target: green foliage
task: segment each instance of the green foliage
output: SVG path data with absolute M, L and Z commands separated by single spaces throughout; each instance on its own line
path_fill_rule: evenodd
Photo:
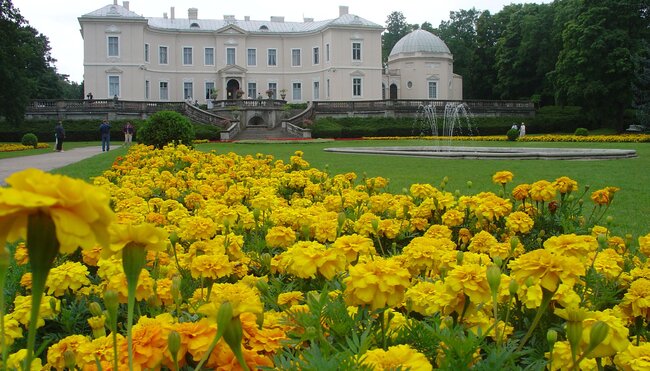
M 36 135 L 32 133 L 27 133 L 21 138 L 21 143 L 26 146 L 31 146 L 35 148 L 37 147 L 38 143 L 38 139 Z
M 512 128 L 507 131 L 507 137 L 509 141 L 516 141 L 518 138 L 519 134 L 519 130 L 514 128 Z
M 588 136 L 589 134 L 589 133 L 588 129 L 584 128 L 577 128 L 574 134 L 574 135 L 579 136 Z
M 174 111 L 160 111 L 151 116 L 143 125 L 139 132 L 139 141 L 148 145 L 153 145 L 157 148 L 161 148 L 170 143 L 184 144 L 188 146 L 192 146 L 192 142 L 195 138 L 194 128 L 188 118 Z
M 386 24 L 386 30 L 382 35 L 382 60 L 383 62 L 387 61 L 389 54 L 396 43 L 403 37 L 413 30 L 412 26 L 406 22 L 406 19 L 402 12 L 394 11 L 387 17 Z

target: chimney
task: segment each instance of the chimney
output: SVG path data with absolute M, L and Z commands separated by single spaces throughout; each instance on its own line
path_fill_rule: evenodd
M 314 21 L 314 18 L 304 18 L 303 21 L 304 19 L 304 23 L 309 23 Z
M 189 8 L 188 11 L 188 19 L 193 20 L 197 20 L 198 18 L 198 8 Z
M 127 1 L 123 1 L 123 7 L 127 10 L 129 10 L 129 3 L 131 2 Z
M 244 16 L 244 21 L 250 21 L 250 16 Z
M 163 13 L 163 18 L 166 19 L 168 18 L 168 16 L 166 12 Z
M 118 5 L 118 0 L 114 0 L 113 5 Z
M 175 18 L 175 7 L 170 7 L 170 17 L 173 21 Z
M 283 23 L 284 21 L 284 16 L 271 16 L 270 21 L 272 22 L 276 22 Z
M 224 15 L 223 18 L 224 20 L 229 21 L 235 21 L 236 19 L 234 15 Z
M 339 6 L 339 17 L 343 16 L 348 14 L 349 8 L 348 6 Z

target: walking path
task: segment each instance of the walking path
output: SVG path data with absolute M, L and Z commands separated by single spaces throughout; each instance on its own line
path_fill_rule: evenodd
M 35 168 L 48 171 L 65 166 L 102 153 L 100 148 L 96 146 L 91 146 L 87 147 L 83 147 L 66 150 L 62 152 L 53 152 L 37 155 L 0 159 L 0 186 L 5 186 L 7 177 L 16 172 L 29 168 Z

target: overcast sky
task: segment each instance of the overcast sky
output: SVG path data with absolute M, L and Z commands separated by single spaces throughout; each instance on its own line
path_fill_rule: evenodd
M 267 20 L 272 16 L 284 16 L 286 21 L 302 21 L 303 17 L 313 18 L 317 20 L 333 19 L 338 17 L 339 5 L 348 6 L 350 13 L 384 26 L 388 15 L 394 11 L 402 11 L 408 23 L 420 24 L 426 21 L 437 27 L 442 20 L 448 20 L 450 11 L 475 8 L 479 10 L 489 10 L 492 14 L 500 11 L 504 5 L 512 3 L 547 3 L 552 0 L 458 0 L 454 1 L 434 0 L 403 0 L 399 1 L 371 0 L 310 1 L 298 0 L 235 0 L 231 1 L 211 0 L 130 0 L 130 10 L 146 17 L 161 17 L 164 12 L 170 13 L 170 7 L 175 7 L 176 18 L 187 18 L 187 9 L 193 7 L 198 8 L 199 19 L 223 19 L 224 14 L 233 15 L 239 20 L 249 15 L 252 20 Z M 83 42 L 79 29 L 78 17 L 113 3 L 113 0 L 12 0 L 14 5 L 33 27 L 48 37 L 52 51 L 52 55 L 57 61 L 56 66 L 59 73 L 69 75 L 71 81 L 81 82 L 83 78 Z M 122 6 L 122 0 L 117 1 Z

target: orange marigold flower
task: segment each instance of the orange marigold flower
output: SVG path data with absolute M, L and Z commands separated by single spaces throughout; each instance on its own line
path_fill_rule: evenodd
M 513 189 L 512 194 L 513 198 L 518 201 L 521 201 L 529 197 L 531 188 L 531 184 L 522 184 L 518 185 Z
M 433 369 L 431 364 L 425 356 L 425 355 L 405 344 L 388 347 L 387 351 L 380 348 L 367 351 L 363 356 L 361 364 L 369 366 L 376 371 L 400 369 L 407 369 L 413 371 L 429 371 Z
M 555 189 L 562 194 L 566 194 L 578 189 L 578 183 L 574 180 L 565 176 L 563 176 L 556 179 L 552 184 Z

